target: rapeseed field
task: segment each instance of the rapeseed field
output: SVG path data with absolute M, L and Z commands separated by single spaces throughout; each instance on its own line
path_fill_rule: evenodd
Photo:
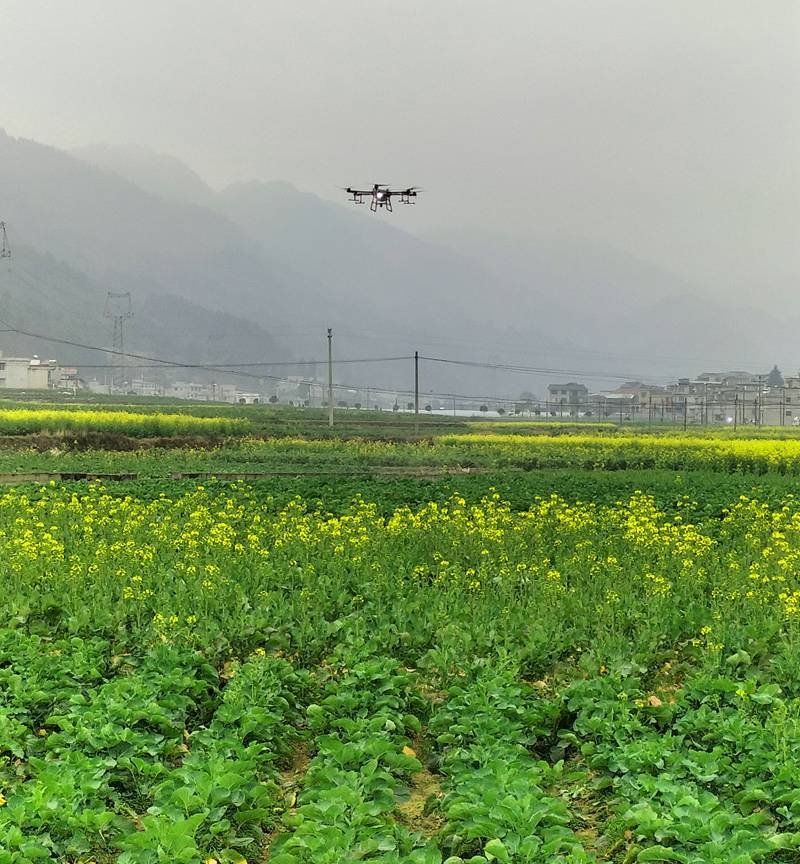
M 716 514 L 697 519 L 688 496 L 666 512 L 644 488 L 613 502 L 571 501 L 553 493 L 513 507 L 498 487 L 471 501 L 461 494 L 416 505 L 381 506 L 364 490 L 334 512 L 312 498 L 273 498 L 251 485 L 214 483 L 142 497 L 96 483 L 9 488 L 0 497 L 0 862 L 256 862 L 380 861 L 409 863 L 631 861 L 744 862 L 792 860 L 800 845 L 800 640 L 800 502 L 768 503 L 742 493 Z
M 96 410 L 82 409 L 72 410 L 41 408 L 0 408 L 0 435 L 18 435 L 35 433 L 58 434 L 70 433 L 77 434 L 100 432 L 138 437 L 152 437 L 182 435 L 232 435 L 245 431 L 249 424 L 243 418 L 205 417 L 186 414 L 147 412 L 139 413 L 121 410 Z

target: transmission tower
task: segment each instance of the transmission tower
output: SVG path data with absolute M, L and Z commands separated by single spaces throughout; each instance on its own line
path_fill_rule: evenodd
M 12 258 L 11 249 L 7 238 L 6 223 L 0 220 L 0 261 L 5 259 L 7 263 L 7 270 L 10 275 L 12 271 Z M 8 311 L 9 301 L 9 285 L 4 278 L 4 283 L 0 297 L 0 317 L 6 317 Z
M 0 259 L 11 259 L 11 249 L 8 242 L 6 228 L 6 224 L 4 221 L 0 221 Z
M 113 320 L 113 328 L 111 362 L 112 367 L 110 380 L 112 392 L 121 389 L 124 382 L 126 369 L 122 367 L 125 362 L 124 347 L 124 334 L 123 327 L 124 321 L 133 317 L 131 294 L 127 292 L 118 292 L 108 291 L 103 316 Z

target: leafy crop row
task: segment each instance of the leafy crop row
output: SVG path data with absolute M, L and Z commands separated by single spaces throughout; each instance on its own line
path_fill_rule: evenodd
M 198 656 L 166 647 L 154 652 L 128 674 L 113 676 L 94 688 L 68 675 L 58 675 L 63 689 L 52 698 L 49 713 L 42 715 L 43 700 L 25 689 L 3 688 L 6 709 L 17 722 L 16 747 L 26 759 L 14 773 L 7 765 L 6 805 L 0 811 L 0 863 L 15 864 L 37 861 L 59 861 L 107 846 L 125 826 L 125 788 L 141 786 L 161 768 L 163 761 L 177 756 L 188 712 L 202 710 L 215 675 Z M 61 647 L 43 663 L 36 664 L 40 679 L 60 661 Z M 72 662 L 84 663 L 88 653 L 78 644 Z
M 420 707 L 411 687 L 411 675 L 398 671 L 394 660 L 376 657 L 360 662 L 332 680 L 321 702 L 308 707 L 309 727 L 315 735 L 316 756 L 310 761 L 296 811 L 286 821 L 291 830 L 273 844 L 270 860 L 274 864 L 336 864 L 343 861 L 378 860 L 394 864 L 437 864 L 441 860 L 437 849 L 411 833 L 392 818 L 397 795 L 411 774 L 422 767 L 409 748 L 408 732 L 419 732 L 420 721 L 413 711 Z
M 277 766 L 289 758 L 296 727 L 302 717 L 302 704 L 314 686 L 310 676 L 296 673 L 286 661 L 265 656 L 253 658 L 238 669 L 210 723 L 183 737 L 185 753 L 178 766 L 169 770 L 162 764 L 148 775 L 145 796 L 153 801 L 139 825 L 117 842 L 124 851 L 118 864 L 166 864 L 173 861 L 191 864 L 203 855 L 234 864 L 243 860 L 243 855 L 257 853 L 266 832 L 273 830 L 284 808 L 284 799 L 276 782 Z
M 442 847 L 451 855 L 450 864 L 460 864 L 465 858 L 473 864 L 498 861 L 502 864 L 544 862 L 579 864 L 596 860 L 592 854 L 586 852 L 570 826 L 572 817 L 564 800 L 547 792 L 560 772 L 561 764 L 554 766 L 532 754 L 540 736 L 546 740 L 560 711 L 543 700 L 533 700 L 528 689 L 510 677 L 493 671 L 482 675 L 470 684 L 451 687 L 445 705 L 433 716 L 430 731 L 441 749 L 440 768 L 446 779 L 442 808 L 447 820 L 442 832 Z
M 785 475 L 796 476 L 800 471 L 800 438 L 781 440 L 762 438 L 710 438 L 701 436 L 601 435 L 460 435 L 443 435 L 420 441 L 387 441 L 352 438 L 315 439 L 304 437 L 246 438 L 220 446 L 201 449 L 152 449 L 134 453 L 66 450 L 39 454 L 29 450 L 0 452 L 0 470 L 137 472 L 144 476 L 168 476 L 170 472 L 337 472 L 404 469 L 421 472 L 502 469 L 527 470 L 556 469 L 696 471 L 712 471 L 732 474 Z M 141 437 L 189 435 L 242 436 L 250 428 L 245 419 L 168 414 L 162 415 L 113 412 L 23 412 L 25 418 L 17 420 L 13 411 L 0 412 L 0 433 L 13 434 L 35 431 L 70 432 L 102 431 Z
M 691 864 L 748 864 L 768 860 L 794 860 L 800 847 L 800 817 L 797 778 L 800 767 L 800 704 L 796 698 L 786 699 L 777 683 L 764 683 L 764 674 L 750 668 L 751 657 L 741 650 L 726 659 L 727 672 L 735 677 L 717 674 L 696 676 L 681 687 L 650 694 L 637 676 L 607 676 L 574 683 L 564 695 L 569 709 L 575 713 L 574 731 L 561 733 L 564 740 L 578 747 L 592 769 L 608 779 L 622 823 L 640 849 L 636 861 L 673 861 Z M 781 858 L 781 849 L 791 857 Z

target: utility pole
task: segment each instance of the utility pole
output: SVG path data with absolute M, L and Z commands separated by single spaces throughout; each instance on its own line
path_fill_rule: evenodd
M 758 389 L 757 408 L 757 425 L 760 427 L 762 424 L 762 415 L 763 393 L 763 384 L 762 382 L 763 376 L 759 374 L 758 379 L 758 383 L 759 391 Z
M 683 429 L 685 432 L 687 428 L 688 412 L 688 396 L 684 396 L 684 408 L 683 425 Z
M 738 415 L 739 411 L 738 404 L 738 387 L 734 397 L 734 431 L 738 430 L 737 429 L 738 423 Z
M 418 351 L 415 351 L 414 360 L 414 387 L 415 391 L 414 404 L 414 434 L 419 435 L 419 355 Z
M 123 325 L 125 320 L 133 318 L 131 292 L 118 292 L 108 291 L 103 316 L 113 320 L 112 349 L 113 365 L 123 364 L 125 362 Z M 112 369 L 111 382 L 114 390 L 124 382 L 126 368 Z
M 332 328 L 327 328 L 328 350 L 328 387 L 329 427 L 333 427 L 334 423 L 333 390 L 332 354 Z

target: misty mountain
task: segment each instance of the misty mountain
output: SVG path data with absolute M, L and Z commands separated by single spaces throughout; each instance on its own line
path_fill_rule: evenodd
M 462 339 L 487 338 L 496 324 L 488 298 L 493 287 L 485 274 L 457 254 L 404 233 L 377 217 L 325 202 L 283 184 L 241 184 L 214 197 L 215 208 L 155 195 L 121 175 L 132 168 L 128 154 L 113 165 L 107 151 L 103 169 L 50 147 L 0 134 L 0 198 L 14 245 L 24 244 L 66 263 L 106 289 L 132 292 L 136 309 L 153 297 L 176 296 L 210 311 L 248 320 L 273 334 L 287 358 L 324 356 L 324 326 L 337 329 L 337 357 L 408 354 L 415 347 L 432 350 L 418 334 L 457 336 Z M 391 365 L 376 369 L 349 367 L 347 380 L 409 386 L 412 375 L 409 363 L 400 368 Z M 179 181 L 164 184 L 164 160 L 136 160 L 136 179 L 151 190 L 163 184 L 175 195 L 188 174 L 179 169 Z M 459 376 L 441 373 L 435 381 L 439 388 Z
M 205 205 L 241 228 L 259 248 L 297 297 L 297 308 L 313 312 L 317 327 L 332 326 L 360 331 L 359 340 L 368 341 L 370 331 L 376 344 L 385 344 L 387 336 L 408 346 L 418 342 L 408 335 L 439 330 L 441 321 L 456 320 L 472 337 L 503 321 L 485 301 L 492 286 L 489 276 L 454 252 L 395 228 L 384 215 L 370 216 L 366 206 L 358 208 L 333 204 L 284 182 L 251 182 L 234 184 L 218 194 L 178 160 L 139 148 L 93 145 L 72 151 L 76 156 L 132 182 L 151 194 L 173 202 Z M 458 286 L 455 303 L 453 286 Z
M 51 255 L 43 255 L 23 246 L 14 248 L 12 262 L 0 265 L 0 348 L 4 356 L 40 356 L 59 359 L 62 364 L 80 366 L 86 379 L 94 377 L 104 380 L 103 364 L 123 362 L 105 353 L 6 331 L 7 325 L 29 332 L 90 345 L 111 346 L 112 322 L 104 316 L 107 292 L 105 288 L 78 270 L 59 261 Z M 176 362 L 215 364 L 240 361 L 244 357 L 285 356 L 285 348 L 254 323 L 210 310 L 174 295 L 144 295 L 137 304 L 133 318 L 125 321 L 125 344 L 129 351 L 154 357 L 164 357 Z M 232 381 L 245 390 L 255 371 L 234 375 L 209 371 L 169 369 L 169 377 Z M 157 364 L 144 373 L 149 380 L 166 380 Z M 266 367 L 257 371 L 267 374 L 277 371 Z
M 133 183 L 149 194 L 172 201 L 203 206 L 213 206 L 215 194 L 199 175 L 177 158 L 164 154 L 159 154 L 139 146 L 114 146 L 102 144 L 91 144 L 69 150 L 70 154 L 91 165 L 115 174 Z
M 424 240 L 394 228 L 390 218 L 365 216 L 365 208 L 337 206 L 283 182 L 234 184 L 217 195 L 206 185 L 202 192 L 209 204 L 254 237 L 294 288 L 315 299 L 313 308 L 346 335 L 349 344 L 366 353 L 394 344 L 402 353 L 417 347 L 429 353 L 496 363 L 502 360 L 593 375 L 594 386 L 613 385 L 616 376 L 640 377 L 692 375 L 704 367 L 751 365 L 756 368 L 774 360 L 765 354 L 764 333 L 776 334 L 779 344 L 790 344 L 795 321 L 764 309 L 724 304 L 677 275 L 622 249 L 581 237 L 537 234 L 514 236 L 456 225 L 430 232 Z M 105 148 L 105 165 L 153 190 L 162 184 L 169 157 L 140 158 L 138 174 L 130 174 L 127 152 Z M 472 376 L 485 388 L 503 386 L 513 393 L 531 377 L 480 372 Z M 463 377 L 442 379 L 437 368 L 437 386 L 455 386 Z M 534 385 L 540 389 L 554 376 L 541 375 Z M 188 168 L 176 169 L 176 177 L 195 176 Z M 145 163 L 153 169 L 147 177 L 140 172 Z
M 133 292 L 135 300 L 149 294 L 181 296 L 211 309 L 258 322 L 279 306 L 284 315 L 288 310 L 288 288 L 255 241 L 234 223 L 212 210 L 189 203 L 169 201 L 150 194 L 121 176 L 89 165 L 59 150 L 0 134 L 0 200 L 15 243 L 48 252 L 112 290 Z
M 677 275 L 616 247 L 577 237 L 535 235 L 523 238 L 474 228 L 432 231 L 431 238 L 479 264 L 506 288 L 505 302 L 518 311 L 521 319 L 543 323 L 545 335 L 537 340 L 537 352 L 548 364 L 599 373 L 605 372 L 633 379 L 647 376 L 689 377 L 707 368 L 770 368 L 773 358 L 785 358 L 799 322 L 791 314 L 776 314 L 774 309 L 722 302 Z
M 591 387 L 613 385 L 615 374 L 638 377 L 691 375 L 706 367 L 785 363 L 785 355 L 763 357 L 764 333 L 776 334 L 777 344 L 789 344 L 795 323 L 787 316 L 719 304 L 676 275 L 619 249 L 573 237 L 509 237 L 455 226 L 424 239 L 394 227 L 389 213 L 370 214 L 366 207 L 334 204 L 282 182 L 239 182 L 217 193 L 178 160 L 138 148 L 88 147 L 70 154 L 0 133 L 0 201 L 15 245 L 24 244 L 72 271 L 73 293 L 65 292 L 60 301 L 80 305 L 78 283 L 85 284 L 87 303 L 99 311 L 106 290 L 132 291 L 137 318 L 128 343 L 132 350 L 184 359 L 290 359 L 325 356 L 325 326 L 335 329 L 335 357 L 425 355 L 493 364 L 512 362 L 554 370 L 537 376 L 424 362 L 423 390 L 515 394 L 522 390 L 541 390 L 553 378 L 584 376 Z M 406 362 L 339 368 L 336 378 L 360 384 L 410 387 L 413 368 Z M 77 333 L 85 318 L 76 316 Z

